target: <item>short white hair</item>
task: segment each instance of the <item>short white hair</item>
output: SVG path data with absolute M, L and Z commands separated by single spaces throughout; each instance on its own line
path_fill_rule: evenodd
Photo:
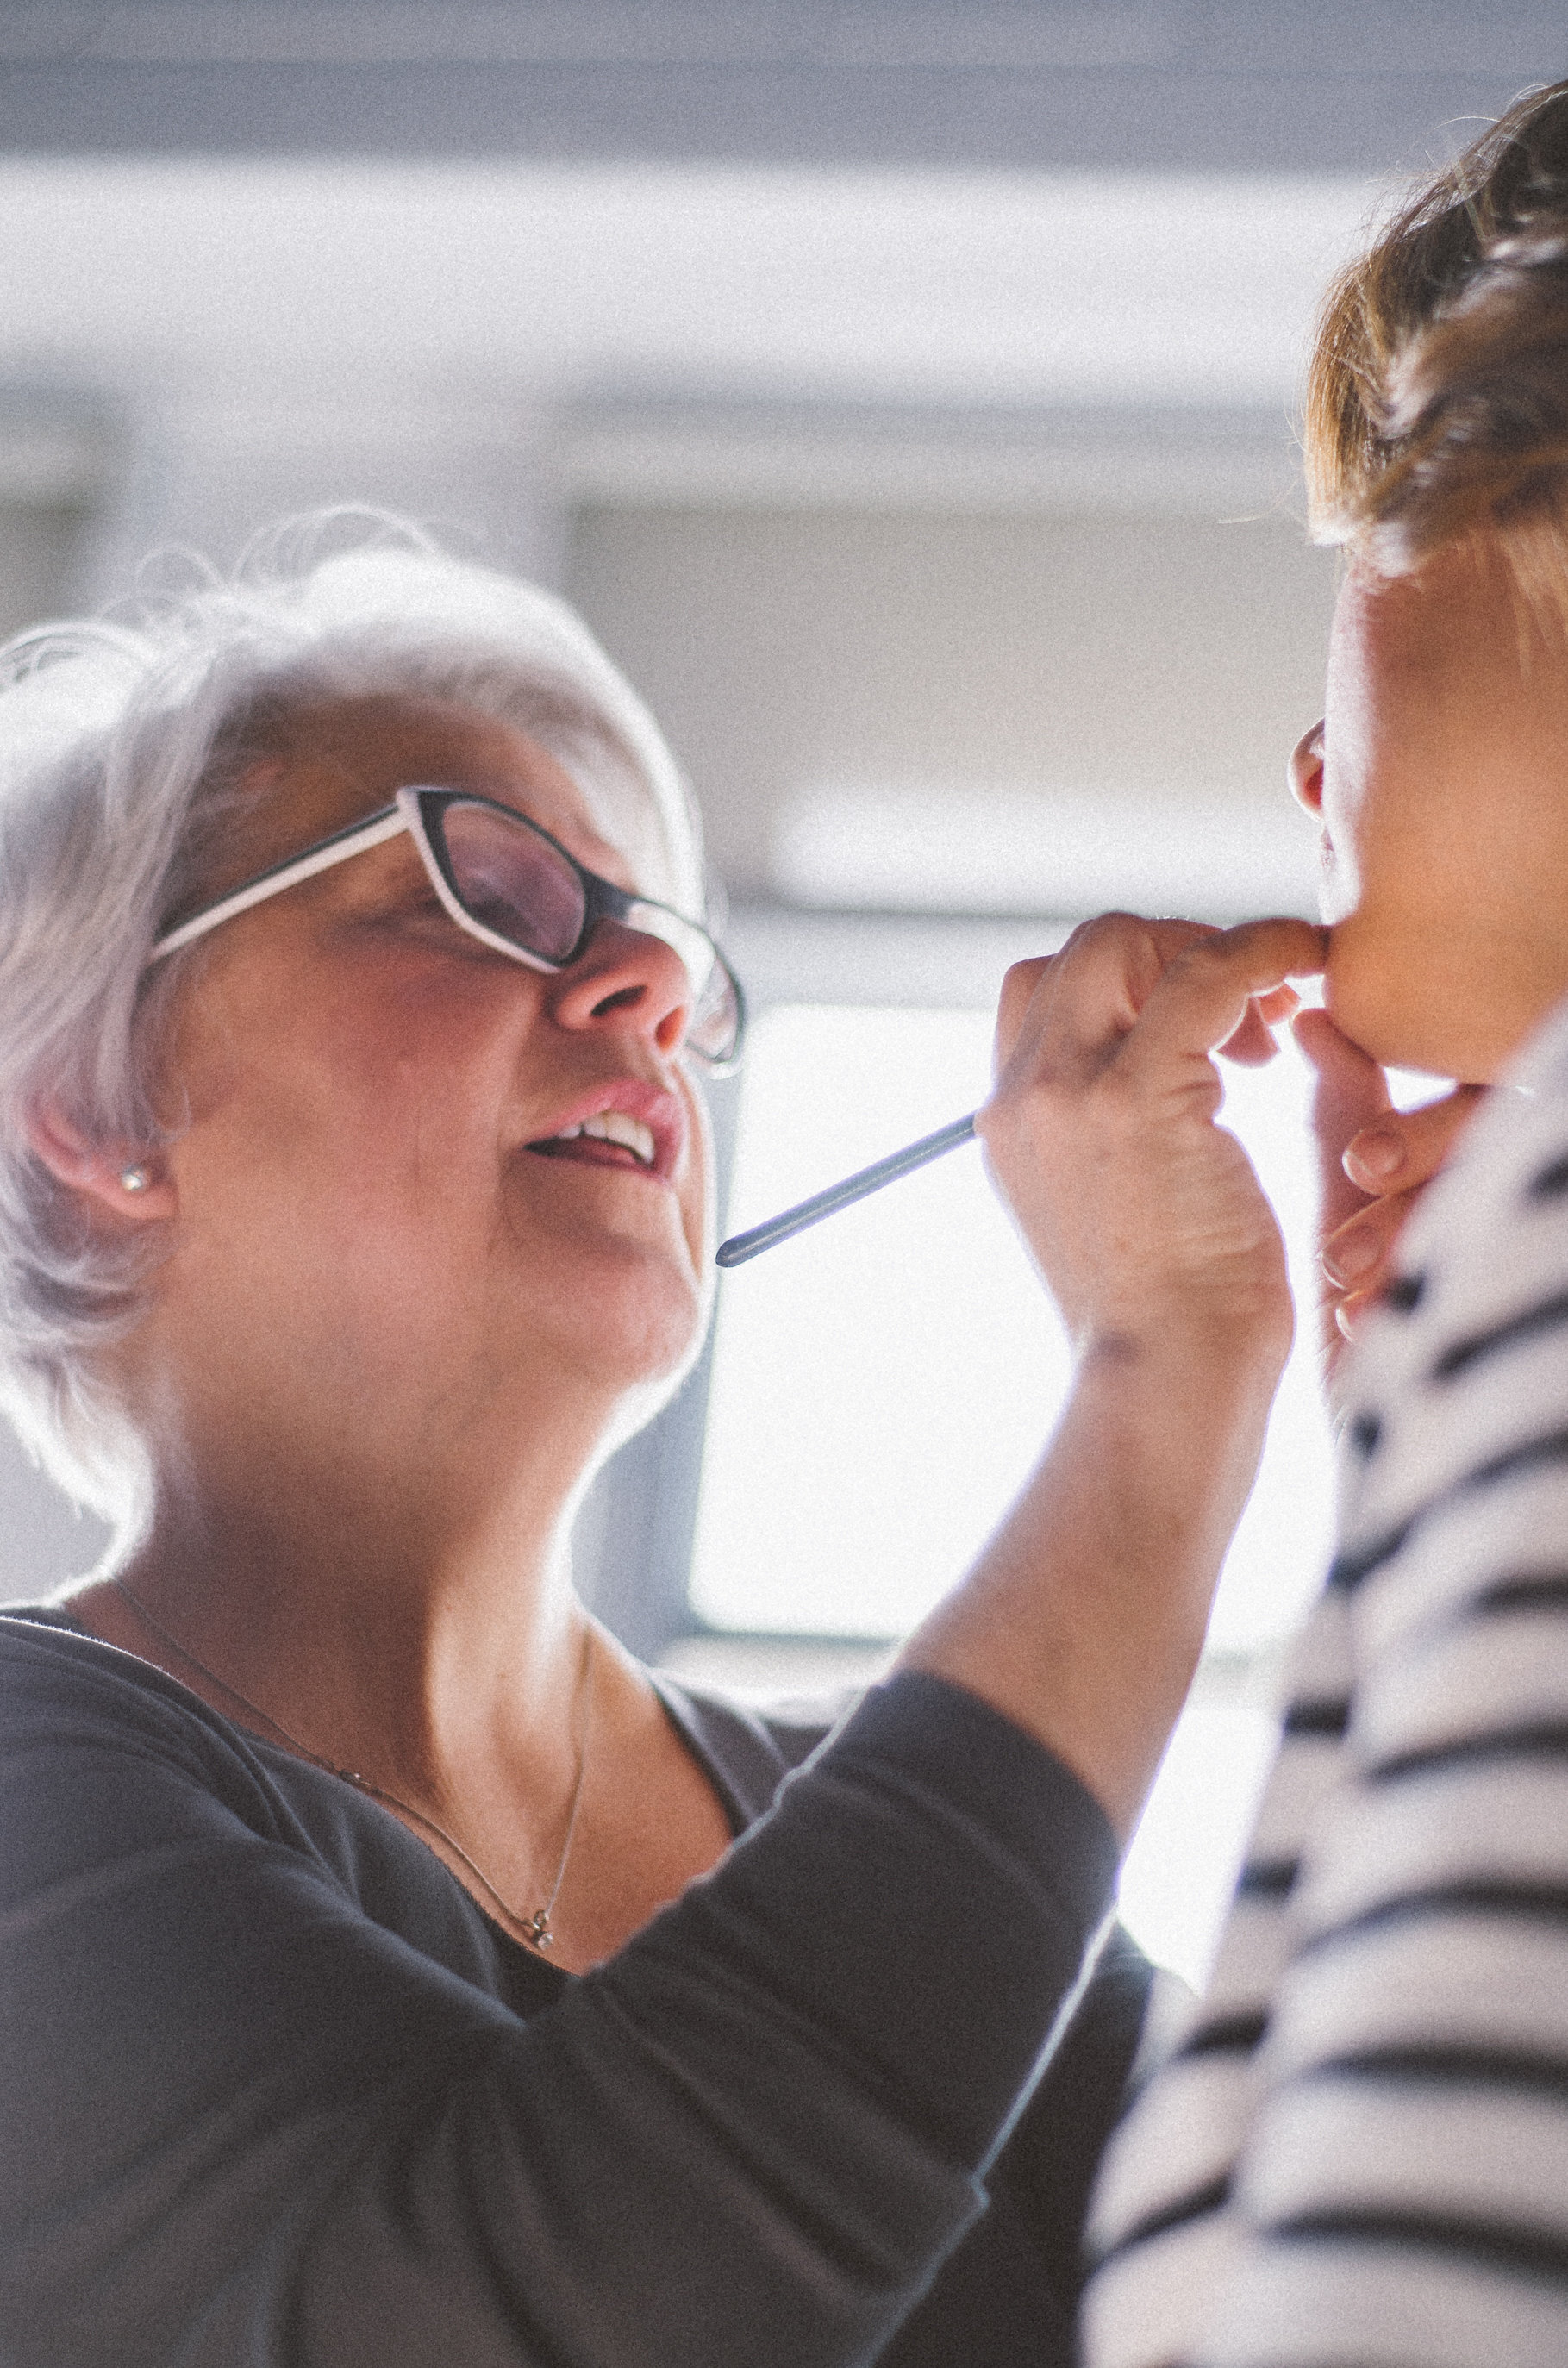
M 387 695 L 443 700 L 523 730 L 570 771 L 599 834 L 628 854 L 641 884 L 695 917 L 703 910 L 700 846 L 694 807 L 654 720 L 574 613 L 548 592 L 452 555 L 415 526 L 377 514 L 335 510 L 290 520 L 256 541 L 231 580 L 187 564 L 183 583 L 102 620 L 51 624 L 20 635 L 0 653 L 0 1400 L 28 1447 L 68 1492 L 128 1530 L 139 1514 L 143 1475 L 134 1434 L 102 1377 L 102 1347 L 135 1320 L 147 1264 L 140 1238 L 108 1243 L 28 1145 L 28 1115 L 48 1099 L 92 1141 L 152 1144 L 167 1137 L 153 1107 L 153 1069 L 164 1024 L 199 945 L 146 971 L 152 943 L 191 901 L 200 860 L 221 836 L 244 773 L 276 748 L 292 716 L 328 702 Z

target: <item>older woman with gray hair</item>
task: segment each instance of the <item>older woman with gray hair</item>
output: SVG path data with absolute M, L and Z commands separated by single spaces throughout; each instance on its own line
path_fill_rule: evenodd
M 1214 1124 L 1217 1045 L 1258 1055 L 1320 934 L 1291 921 L 1226 933 L 1111 918 L 1007 978 L 983 1137 L 995 1179 L 1074 1327 L 1075 1390 L 1035 1475 L 979 1562 L 846 1722 L 753 1715 L 642 1670 L 586 1615 L 571 1587 L 568 1531 L 590 1475 L 690 1366 L 709 1307 L 713 1201 L 700 1076 L 739 1054 L 741 995 L 702 919 L 695 826 L 653 723 L 569 611 L 402 530 L 314 528 L 116 623 L 50 629 L 12 647 L 0 701 L 0 1353 L 12 1416 L 52 1472 L 119 1523 L 114 1551 L 89 1581 L 0 1621 L 3 2349 L 32 2364 L 547 2362 L 575 2368 L 1066 2358 L 1082 2198 L 1135 2044 L 1150 1974 L 1123 1937 L 1102 1948 L 1117 1861 L 1187 1683 L 1223 1547 L 1249 1486 L 1291 1323 L 1278 1235 L 1239 1146 Z

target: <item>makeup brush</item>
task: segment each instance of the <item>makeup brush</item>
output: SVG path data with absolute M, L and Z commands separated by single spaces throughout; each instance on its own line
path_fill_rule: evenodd
M 834 1213 L 948 1153 L 973 1137 L 975 1115 L 971 1113 L 884 1157 L 767 1221 L 722 1243 L 715 1260 L 721 1268 L 734 1268 Z

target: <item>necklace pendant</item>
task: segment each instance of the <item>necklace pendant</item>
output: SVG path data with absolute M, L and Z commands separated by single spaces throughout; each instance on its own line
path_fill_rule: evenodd
M 554 1947 L 554 1939 L 550 1928 L 549 1910 L 540 1908 L 523 1925 L 523 1936 L 529 1945 L 542 1952 L 548 1952 Z

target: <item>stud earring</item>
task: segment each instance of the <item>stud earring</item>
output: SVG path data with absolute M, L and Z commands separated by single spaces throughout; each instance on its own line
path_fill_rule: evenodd
M 147 1190 L 151 1180 L 149 1171 L 145 1167 L 137 1165 L 125 1167 L 120 1172 L 119 1180 L 124 1192 L 134 1194 Z

